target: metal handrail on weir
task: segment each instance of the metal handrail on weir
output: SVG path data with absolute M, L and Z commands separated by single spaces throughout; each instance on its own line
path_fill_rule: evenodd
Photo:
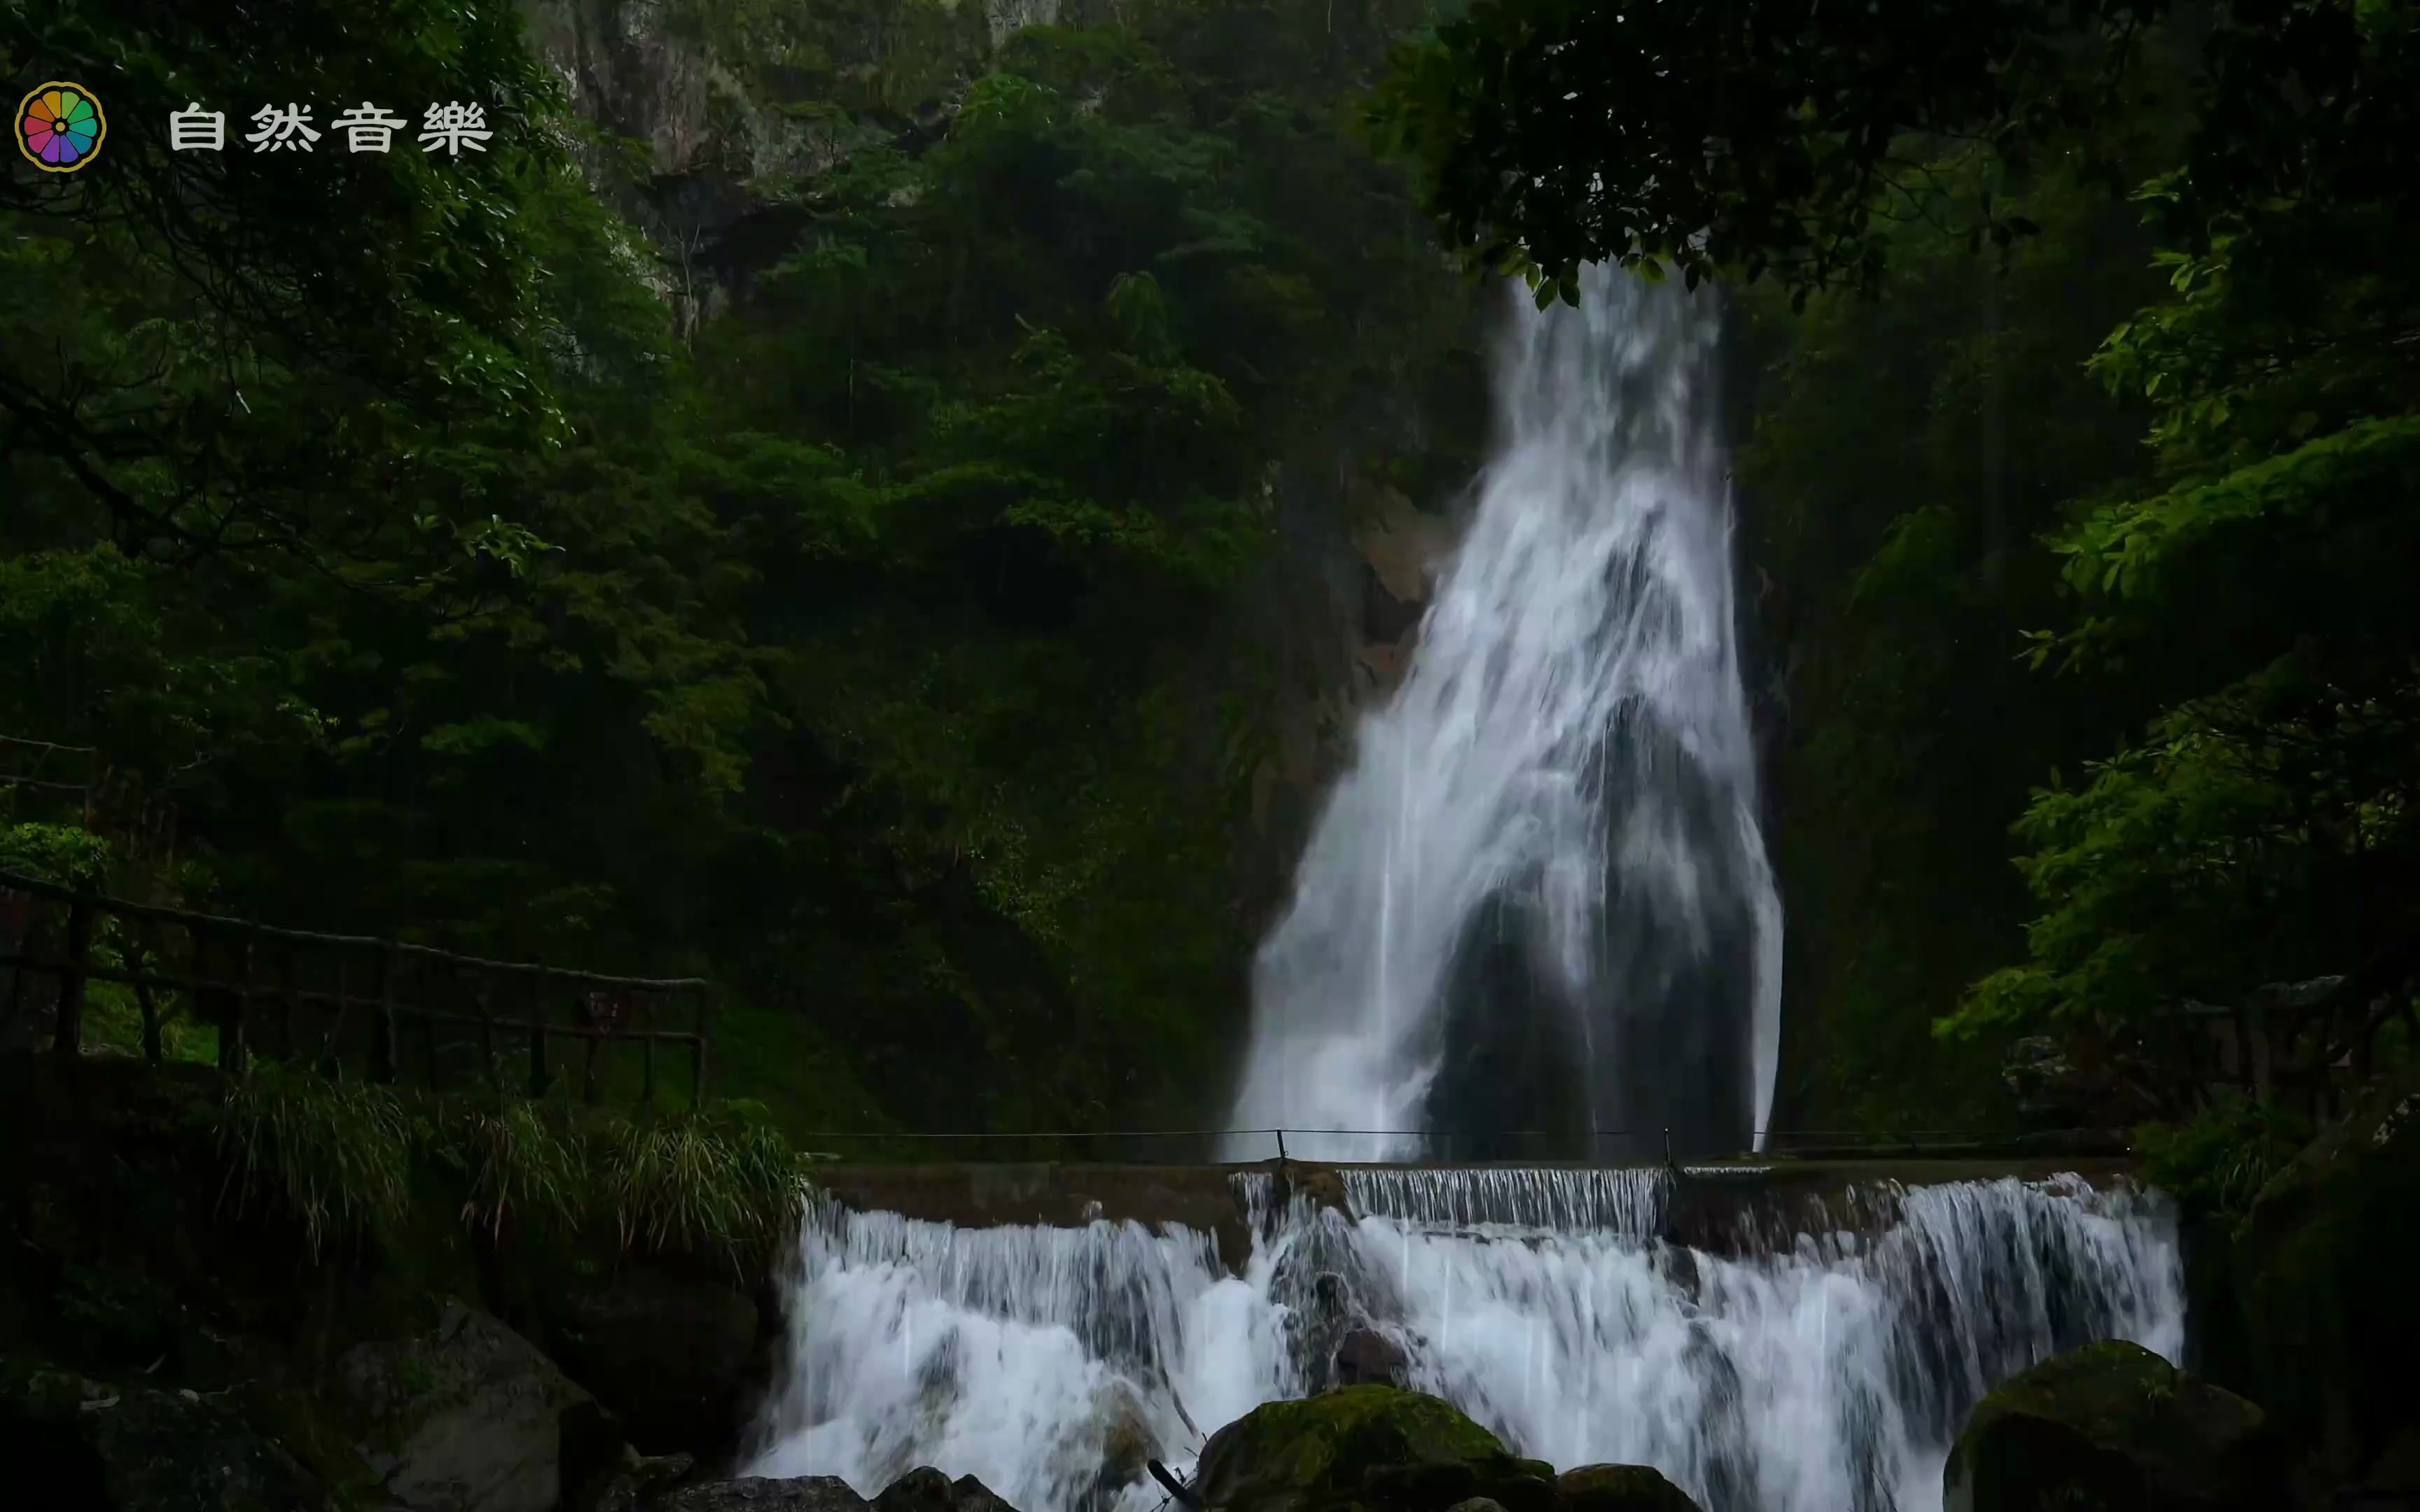
M 1287 1138 L 1358 1138 L 1416 1141 L 1424 1146 L 1444 1146 L 1435 1158 L 1357 1160 L 1321 1156 L 1316 1165 L 1638 1165 L 1681 1169 L 1666 1129 L 1496 1129 L 1390 1130 L 1286 1127 L 989 1132 L 981 1131 L 823 1130 L 797 1133 L 792 1138 L 809 1146 L 1007 1147 L 1072 1146 L 1091 1153 L 1104 1143 L 1228 1141 L 1264 1136 L 1271 1141 L 1271 1154 L 1257 1161 L 1151 1160 L 1142 1164 L 1220 1165 L 1305 1164 L 1298 1148 L 1288 1149 Z M 1917 1130 L 1883 1132 L 1776 1128 L 1763 1131 L 1753 1148 L 1727 1154 L 1694 1152 L 1685 1157 L 1690 1164 L 1742 1160 L 1922 1158 L 2127 1153 L 2125 1135 L 2116 1131 Z M 1480 1149 L 1521 1149 L 1480 1159 L 1451 1160 L 1456 1145 L 1475 1154 Z M 1606 1159 L 1601 1146 L 1618 1141 L 1633 1144 L 1627 1158 Z M 908 1157 L 916 1161 L 961 1158 L 938 1150 Z M 832 1162 L 845 1157 L 818 1151 L 817 1158 Z

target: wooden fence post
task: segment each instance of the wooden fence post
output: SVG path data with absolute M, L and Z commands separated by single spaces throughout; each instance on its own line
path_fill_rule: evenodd
M 597 1077 L 597 1066 L 601 1049 L 601 1040 L 605 1020 L 597 1008 L 598 995 L 591 992 L 584 1016 L 587 1035 L 584 1039 L 582 1101 L 589 1105 L 597 1105 L 600 1097 Z
M 374 1083 L 390 1086 L 397 1076 L 398 1044 L 396 1007 L 399 953 L 394 940 L 385 941 L 380 957 L 378 1007 L 370 1042 L 369 1079 Z
M 714 1006 L 712 985 L 699 987 L 695 1026 L 696 1035 L 692 1070 L 692 1108 L 701 1110 L 706 1104 L 708 1084 L 708 1042 L 711 1032 Z
M 254 939 L 247 930 L 237 953 L 238 981 L 221 1026 L 218 1060 L 221 1070 L 239 1078 L 245 1072 L 247 1062 L 247 1041 L 254 965 Z
M 81 1029 L 95 906 L 94 897 L 88 888 L 80 888 L 70 908 L 67 930 L 65 964 L 60 979 L 55 1022 L 54 1049 L 63 1057 L 74 1057 L 81 1054 Z
M 651 1111 L 655 1103 L 656 1074 L 656 1034 L 660 1026 L 659 999 L 651 994 L 641 997 L 632 1005 L 633 1030 L 639 1034 L 642 1050 L 643 1067 L 642 1104 Z M 645 1014 L 645 1022 L 643 1026 L 636 1024 L 637 1011 L 642 1006 Z
M 532 1026 L 530 1033 L 530 1069 L 529 1088 L 532 1098 L 543 1098 L 551 1080 L 549 1060 L 549 1038 L 547 1026 L 548 971 L 541 965 L 533 978 Z
M 478 984 L 473 994 L 479 1020 L 479 1038 L 483 1080 L 489 1088 L 501 1090 L 502 1082 L 497 1057 L 492 1009 L 493 979 L 483 971 L 478 975 Z
M 273 976 L 275 999 L 277 1006 L 277 1059 L 291 1063 L 295 1058 L 295 1011 L 297 1007 L 294 983 L 295 966 L 293 947 L 289 942 L 278 953 Z

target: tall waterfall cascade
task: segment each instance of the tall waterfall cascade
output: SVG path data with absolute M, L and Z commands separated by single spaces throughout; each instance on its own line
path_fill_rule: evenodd
M 1507 1155 L 1480 1146 L 1440 1149 L 1418 1132 L 1540 1130 L 1587 1135 L 1595 1159 L 1646 1155 L 1667 1130 L 1686 1153 L 1748 1149 L 1767 1127 L 1778 1040 L 1781 916 L 1757 821 L 1755 764 L 1735 636 L 1727 473 L 1715 424 L 1714 298 L 1591 268 L 1578 307 L 1540 312 L 1516 285 L 1496 369 L 1498 440 L 1464 535 L 1438 585 L 1403 687 L 1360 728 L 1354 764 L 1329 796 L 1298 865 L 1294 896 L 1255 964 L 1253 1024 L 1231 1128 L 1283 1129 L 1297 1158 L 1364 1161 Z M 1237 1134 L 1228 1158 L 1266 1159 L 1267 1138 Z
M 2101 1337 L 2129 1337 L 2175 1359 L 2183 1346 L 2182 1274 L 2171 1212 L 2156 1195 L 2009 1180 L 1890 1191 L 1892 1221 L 1728 1257 L 1658 1241 L 1662 1173 L 1544 1169 L 1349 1173 L 1345 1212 L 1296 1201 L 1269 1210 L 1264 1174 L 1244 1199 L 1261 1203 L 1249 1260 L 1231 1274 L 1208 1234 L 1130 1224 L 969 1229 L 825 1205 L 809 1217 L 795 1286 L 784 1388 L 768 1406 L 752 1474 L 840 1474 L 867 1496 L 922 1463 L 977 1476 L 1024 1512 L 1153 1512 L 1163 1496 L 1142 1474 L 1145 1458 L 1188 1467 L 1204 1434 L 1260 1404 L 1318 1388 L 1344 1328 L 1374 1329 L 1404 1350 L 1412 1385 L 1450 1399 L 1521 1454 L 1567 1467 L 1603 1461 L 1654 1464 L 1713 1512 L 1935 1512 L 1943 1460 L 1960 1422 L 1991 1384 L 2058 1350 Z

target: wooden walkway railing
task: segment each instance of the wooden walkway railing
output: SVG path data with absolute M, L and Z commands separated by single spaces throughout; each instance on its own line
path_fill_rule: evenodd
M 116 983 L 130 989 L 140 1015 L 143 1054 L 156 1063 L 164 1057 L 163 1031 L 179 1014 L 217 1028 L 217 1062 L 238 1075 L 255 1054 L 428 1087 L 504 1082 L 507 1060 L 524 1059 L 520 1084 L 542 1096 L 574 1070 L 554 1058 L 558 1045 L 579 1046 L 578 1090 L 590 1103 L 630 1094 L 650 1104 L 658 1097 L 659 1048 L 686 1055 L 692 1104 L 706 1097 L 715 989 L 704 979 L 644 979 L 476 958 L 387 939 L 321 933 L 84 893 L 43 880 L 0 871 L 0 1043 L 21 1039 L 47 1007 L 53 1047 L 65 1056 L 83 1052 L 92 983 Z M 636 1088 L 629 1087 L 628 1051 L 637 1052 Z

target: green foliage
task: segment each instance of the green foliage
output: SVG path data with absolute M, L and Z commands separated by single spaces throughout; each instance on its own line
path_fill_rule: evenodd
M 240 1208 L 254 1200 L 271 1202 L 301 1225 L 314 1259 L 331 1239 L 353 1240 L 380 1233 L 402 1220 L 410 1207 L 414 1130 L 412 1114 L 393 1089 L 357 1082 L 332 1081 L 304 1071 L 271 1063 L 231 1087 L 217 1118 L 221 1150 L 229 1163 L 228 1190 Z
M 803 1201 L 803 1167 L 781 1135 L 757 1115 L 741 1108 L 716 1118 L 676 1115 L 609 1124 L 599 1144 L 599 1172 L 623 1245 L 740 1256 L 778 1245 L 793 1229 Z
M 2312 678 L 2309 666 L 2291 658 L 2223 693 L 2184 704 L 2154 720 L 2147 739 L 2089 768 L 2086 785 L 2038 794 L 2015 830 L 2028 850 L 2019 866 L 2044 913 L 2028 927 L 2029 961 L 1986 977 L 1945 1030 L 1968 1033 L 1992 1024 L 2118 1025 L 2147 1017 L 2164 997 L 2184 994 L 2224 1001 L 2265 981 L 2312 974 L 2330 962 L 2356 963 L 2397 936 L 2420 856 L 2420 829 L 2399 789 L 2380 793 L 2381 775 L 2398 772 L 2420 727 L 2420 706 L 2405 689 L 2356 703 Z
M 2294 1160 L 2314 1134 L 2307 1118 L 2273 1104 L 2237 1097 L 2215 1103 L 2181 1123 L 2146 1125 L 2135 1132 L 2133 1143 L 2146 1180 L 2186 1204 L 2237 1223 L 2249 1213 L 2254 1202 Z
M 263 1201 L 301 1225 L 315 1259 L 329 1242 L 375 1242 L 391 1236 L 430 1192 L 418 1173 L 446 1172 L 443 1190 L 458 1193 L 454 1221 L 489 1243 L 546 1231 L 571 1236 L 609 1237 L 624 1249 L 685 1252 L 739 1260 L 767 1253 L 789 1237 L 801 1210 L 803 1166 L 761 1103 L 732 1101 L 703 1111 L 635 1114 L 487 1093 L 433 1097 L 326 1076 L 268 1061 L 230 1087 L 216 1115 L 217 1136 L 229 1168 L 227 1194 L 238 1206 Z
M 485 1095 L 438 1106 L 438 1151 L 466 1180 L 469 1188 L 460 1210 L 461 1220 L 474 1230 L 484 1230 L 491 1242 L 501 1240 L 508 1218 L 519 1231 L 545 1224 L 574 1222 L 588 1202 L 588 1176 L 577 1142 L 566 1133 L 561 1117 L 535 1101 Z
M 2420 541 L 2420 376 L 2407 333 L 2420 325 L 2420 282 L 2388 247 L 2413 224 L 2408 182 L 2383 173 L 2368 131 L 2294 136 L 2272 112 L 2225 124 L 2223 168 L 2203 172 L 2216 126 L 2205 128 L 2193 173 L 2155 178 L 2141 197 L 2181 244 L 2161 255 L 2170 292 L 2110 335 L 2093 364 L 2109 386 L 2150 404 L 2151 483 L 2078 515 L 2053 541 L 2081 610 L 2065 630 L 2038 637 L 2037 660 L 2122 670 L 2168 706 L 2078 789 L 2055 783 L 2038 795 L 2016 832 L 2030 852 L 2021 865 L 2040 905 L 2026 963 L 1985 979 L 1948 1029 L 1999 1023 L 2137 1024 L 2169 993 L 2230 999 L 2265 981 L 2357 970 L 2399 949 L 2420 914 L 2420 836 L 2412 817 L 2420 643 L 2402 607 Z M 2305 7 L 2292 13 L 2339 22 L 2318 58 L 2271 58 L 2267 68 L 2307 67 L 2365 117 L 2411 112 L 2420 54 L 2403 9 Z M 2225 88 L 2247 89 L 2259 66 L 2222 32 Z M 2391 998 L 2410 990 L 2407 971 L 2377 983 Z
M 1922 224 L 1892 229 L 1879 298 L 1818 295 L 1795 316 L 1779 290 L 1761 285 L 1738 297 L 1754 378 L 1739 453 L 1744 573 L 1757 585 L 1751 631 L 1779 670 L 1760 716 L 1789 733 L 1771 767 L 1779 819 L 1771 839 L 1792 919 L 1787 1062 L 1795 1119 L 1823 1128 L 1982 1129 L 2010 1117 L 1993 1042 L 1938 1043 L 1929 1028 L 1972 981 L 2019 949 L 2029 900 L 2015 875 L 1992 861 L 2044 770 L 2092 756 L 2130 707 L 2124 687 L 2082 673 L 2054 682 L 2022 665 L 2023 632 L 2059 609 L 2058 563 L 2035 543 L 2073 500 L 2138 468 L 2141 412 L 2113 404 L 2083 365 L 2111 325 L 2157 290 L 2127 212 L 2088 183 L 2047 177 L 2015 205 L 2042 228 L 2000 264 L 1968 257 L 1952 231 Z M 1965 156 L 1934 165 L 1945 184 L 1964 184 L 1983 167 Z
M 14 872 L 68 887 L 99 888 L 111 872 L 112 856 L 105 840 L 78 825 L 45 823 L 24 823 L 0 827 L 0 870 Z
M 1576 301 L 1578 265 L 1609 259 L 1655 278 L 1669 265 L 1693 287 L 1708 275 L 1753 281 L 1770 270 L 1800 297 L 1825 287 L 1878 288 L 1898 225 L 1937 224 L 1968 246 L 2008 246 L 2040 227 L 1993 196 L 2022 182 L 2036 162 L 2074 164 L 2102 177 L 2129 145 L 2113 128 L 2141 27 L 2170 10 L 2168 0 L 1897 0 L 1848 8 L 1809 0 L 1738 0 L 1720 8 L 1600 6 L 1582 0 L 1479 0 L 1403 54 L 1372 108 L 1384 140 L 1422 165 L 1427 204 L 1478 267 L 1528 273 L 1541 300 Z M 1980 142 L 1994 170 L 1978 181 L 1946 185 L 1932 169 L 1945 143 Z

